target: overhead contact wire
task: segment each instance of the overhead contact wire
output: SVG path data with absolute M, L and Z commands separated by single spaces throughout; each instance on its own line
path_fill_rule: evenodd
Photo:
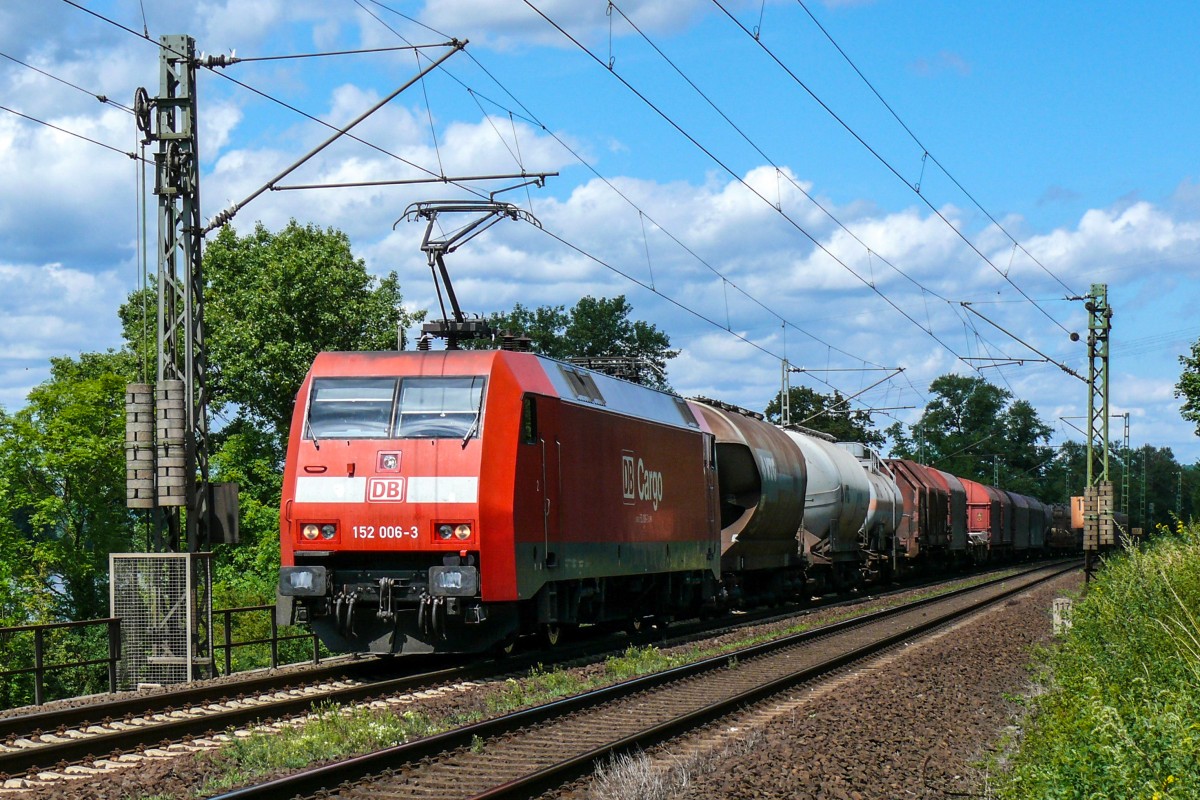
M 766 204 L 774 208 L 773 204 L 759 192 L 751 186 L 725 163 L 666 114 L 614 70 L 608 69 L 594 53 L 535 6 L 528 0 L 522 1 L 587 55 L 603 67 L 672 127 L 731 176 Z M 866 286 L 870 288 L 899 313 L 949 352 L 959 358 L 958 354 L 938 336 L 919 324 L 914 318 L 828 249 L 815 237 L 784 212 L 776 209 L 778 213 L 813 244 Z
M 873 250 L 860 237 L 790 175 L 752 139 L 685 73 L 636 24 L 614 3 L 610 4 L 658 55 L 762 158 L 776 170 L 777 178 L 781 177 L 806 197 L 809 201 L 870 254 Z M 882 255 L 875 253 L 878 259 L 919 288 L 943 300 L 949 300 L 922 284 Z M 776 210 L 782 212 L 782 203 L 775 203 Z M 874 281 L 869 283 L 874 288 Z
M 632 208 L 654 225 L 685 252 L 722 280 L 724 285 L 730 286 L 782 323 L 791 327 L 814 341 L 854 360 L 865 360 L 858 356 L 835 346 L 787 319 L 733 282 L 647 213 L 544 123 L 467 49 L 465 55 L 524 112 L 518 113 L 470 86 L 460 79 L 446 66 L 440 70 L 464 89 L 480 108 L 482 114 L 488 117 L 479 100 L 484 100 L 509 114 L 510 118 L 516 117 L 540 130 L 555 140 L 560 146 Z M 415 23 L 440 36 L 447 35 L 395 10 L 378 0 L 368 1 L 402 18 Z M 375 14 L 363 6 L 361 0 L 353 0 L 357 5 L 395 35 L 405 41 L 403 36 Z M 721 330 L 727 330 L 728 326 L 718 326 Z M 876 367 L 883 367 L 867 360 Z
M 1030 253 L 958 180 L 926 147 L 832 36 L 820 22 L 802 0 L 797 2 L 821 32 L 893 117 L 920 148 L 923 152 L 988 219 L 1013 242 L 1014 246 L 1018 248 L 1070 294 L 1077 294 L 1052 271 Z
M 1050 321 L 1067 333 L 1071 332 L 1044 309 L 1006 274 L 1001 270 L 960 230 L 954 225 L 907 179 L 829 106 L 764 44 L 721 4 L 720 0 L 713 0 L 714 4 L 740 29 L 750 38 L 798 85 L 824 110 L 887 169 L 916 194 L 932 213 L 940 219 L 973 251 L 998 274 Z

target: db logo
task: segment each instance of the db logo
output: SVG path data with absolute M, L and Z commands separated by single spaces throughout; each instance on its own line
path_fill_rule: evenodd
M 622 451 L 622 473 L 623 495 L 626 505 L 633 505 L 636 494 L 636 470 L 634 458 L 632 451 Z
M 369 478 L 367 484 L 367 501 L 372 502 L 403 502 L 404 478 Z

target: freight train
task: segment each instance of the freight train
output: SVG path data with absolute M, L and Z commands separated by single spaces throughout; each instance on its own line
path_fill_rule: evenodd
M 861 443 L 839 443 L 816 431 L 778 427 L 754 413 L 708 399 L 687 399 L 531 353 L 502 350 L 324 353 L 317 357 L 297 396 L 286 461 L 281 506 L 280 618 L 310 624 L 332 651 L 392 654 L 481 651 L 510 647 L 521 635 L 538 634 L 553 644 L 565 630 L 585 623 L 638 628 L 650 622 L 845 591 L 914 570 L 936 571 L 1073 544 L 1055 531 L 1055 511 L 1038 500 L 984 485 L 908 460 L 886 460 Z

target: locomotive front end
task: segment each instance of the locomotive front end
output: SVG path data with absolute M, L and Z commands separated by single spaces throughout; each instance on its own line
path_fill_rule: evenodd
M 490 360 L 482 353 L 331 353 L 319 355 L 298 397 L 289 446 L 281 508 L 280 604 L 296 622 L 308 622 L 326 645 L 336 652 L 408 653 L 459 652 L 483 649 L 510 637 L 516 628 L 515 608 L 504 602 L 485 602 L 485 586 L 490 582 L 493 596 L 503 595 L 503 577 L 485 574 L 484 536 L 511 540 L 511 530 L 486 531 L 486 489 L 481 492 Z

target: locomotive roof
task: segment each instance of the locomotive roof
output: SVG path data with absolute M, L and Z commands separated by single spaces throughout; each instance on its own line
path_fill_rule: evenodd
M 526 391 L 552 394 L 566 402 L 605 409 L 610 412 L 680 428 L 702 429 L 700 424 L 681 396 L 610 376 L 576 365 L 536 354 L 501 350 L 329 352 L 318 354 L 311 373 L 316 376 L 391 375 L 445 375 L 490 374 L 500 362 L 506 363 Z M 527 366 L 535 363 L 540 369 L 535 371 L 549 383 L 550 393 L 544 382 L 531 379 Z

